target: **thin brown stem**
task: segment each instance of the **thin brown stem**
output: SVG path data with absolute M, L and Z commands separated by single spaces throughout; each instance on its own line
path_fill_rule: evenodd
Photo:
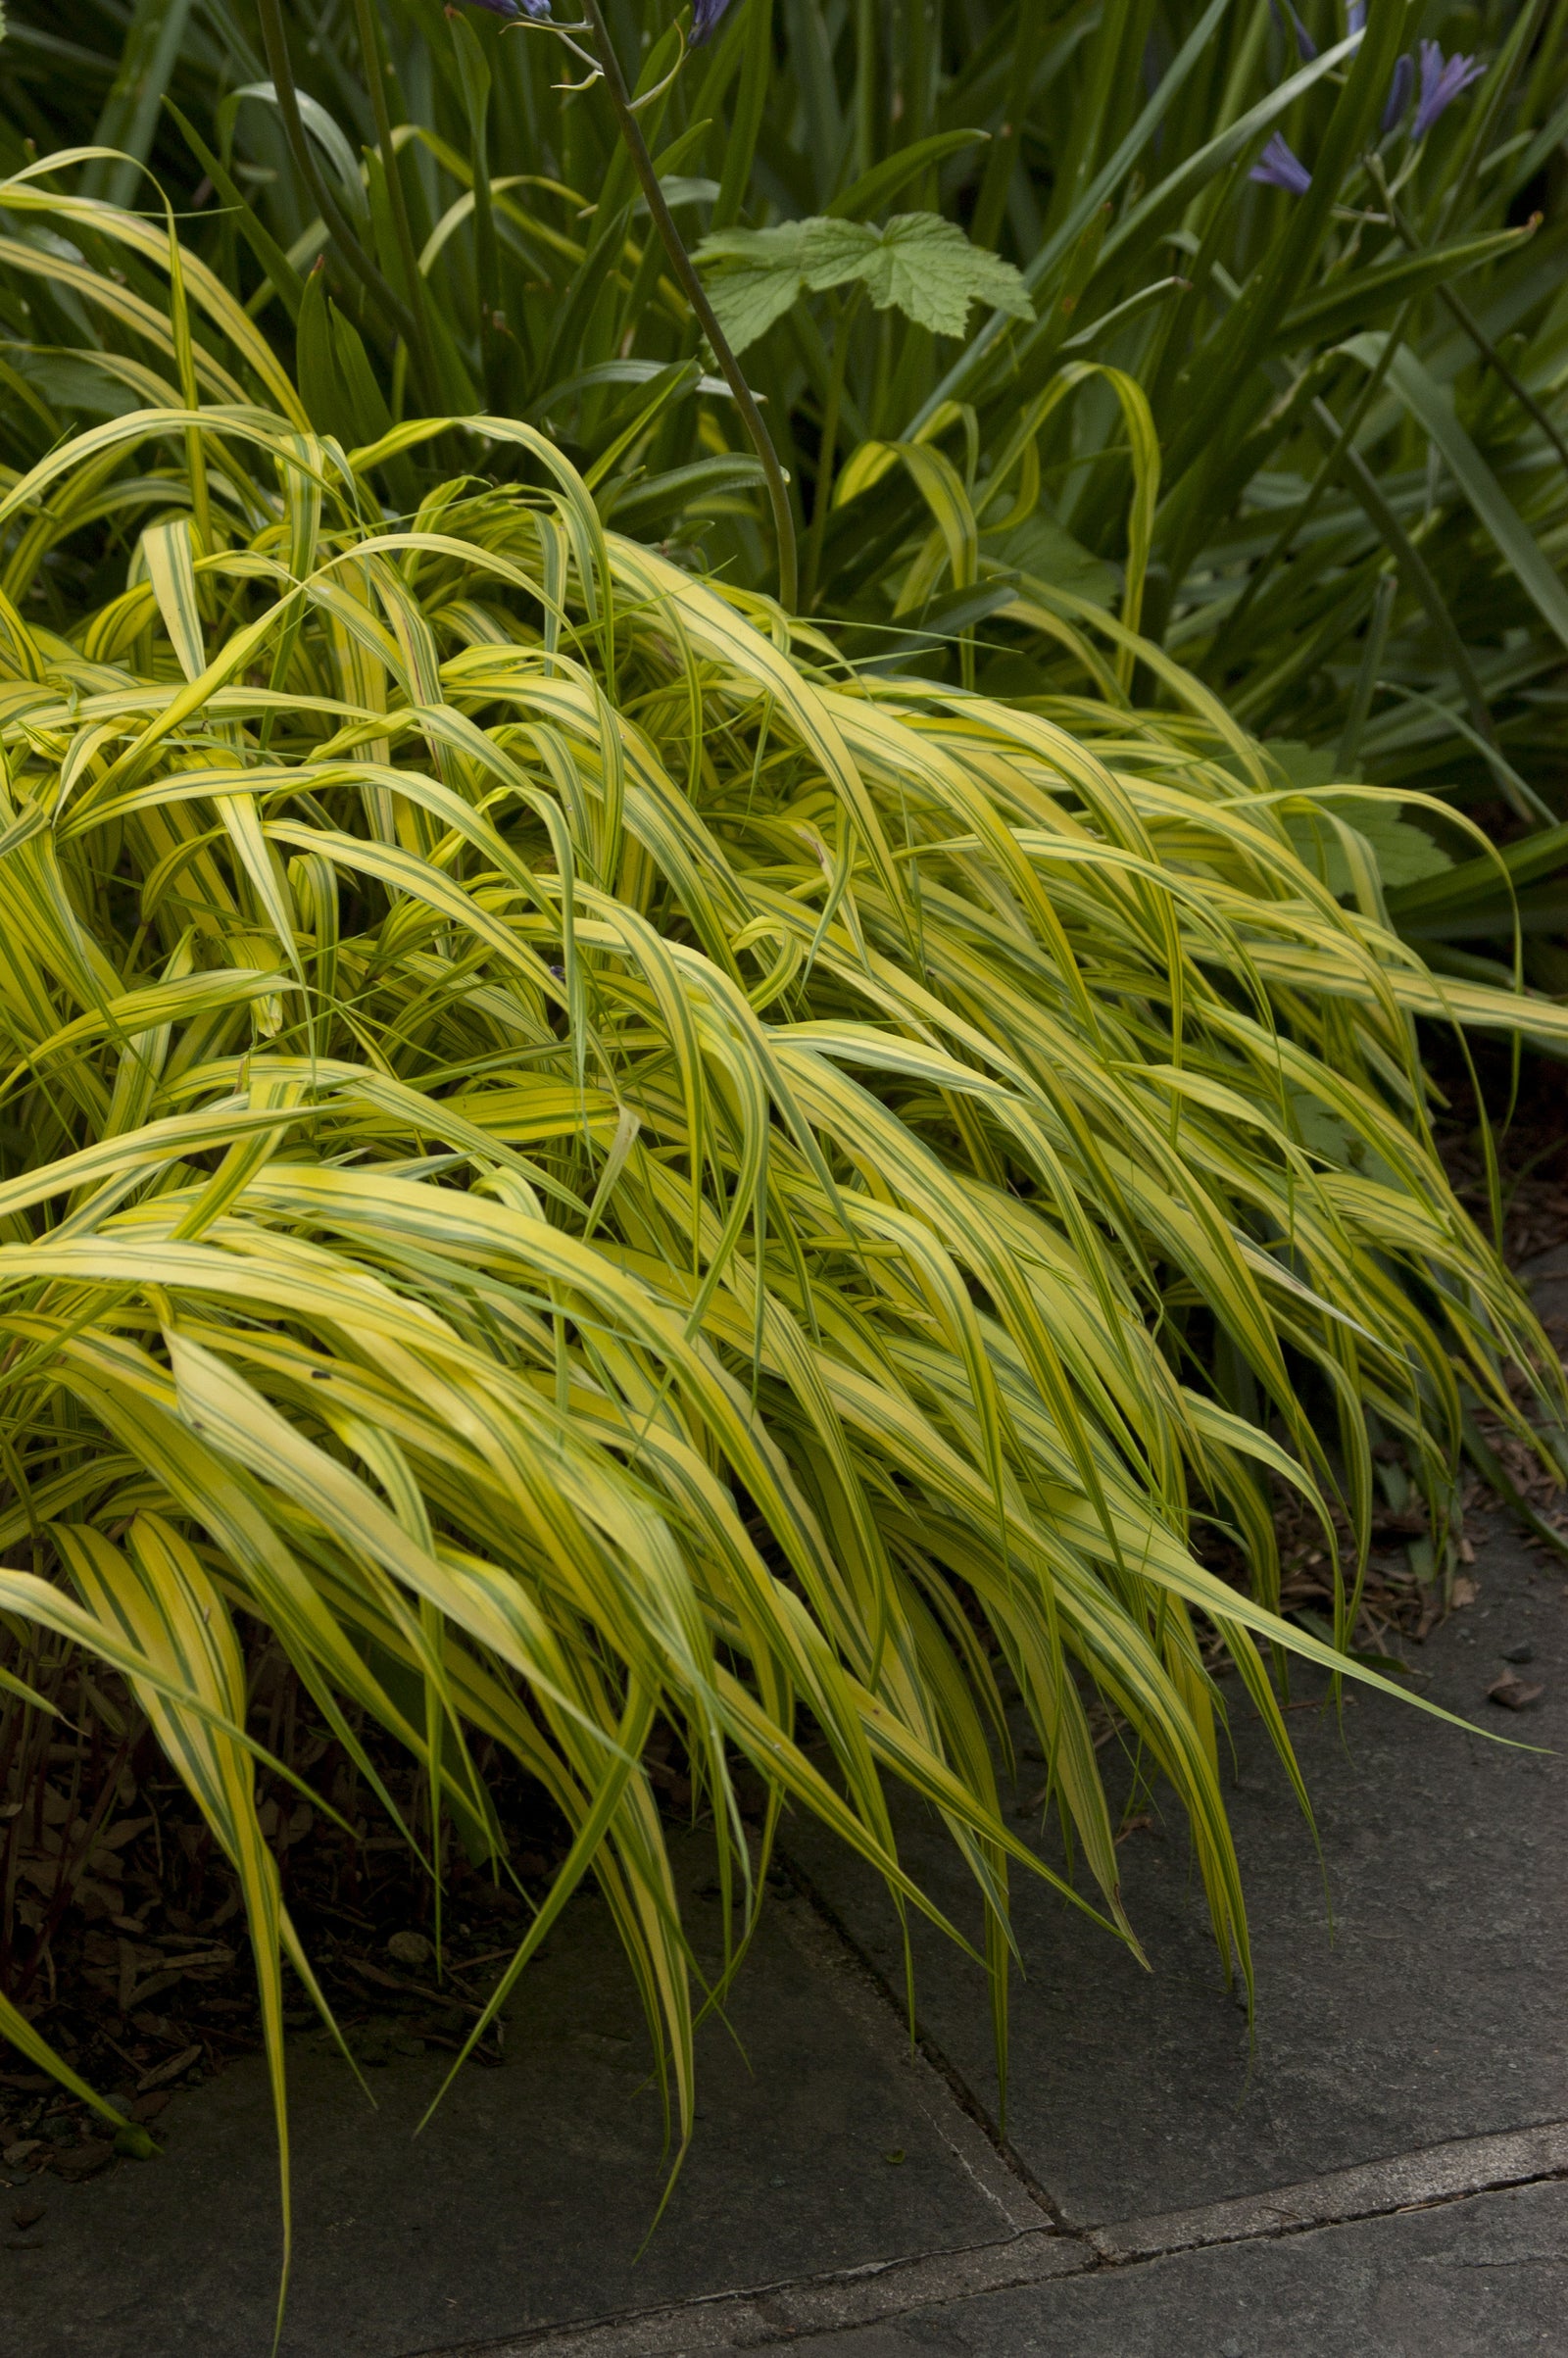
M 269 71 L 271 75 L 285 137 L 294 161 L 339 255 L 365 286 L 391 326 L 413 350 L 417 342 L 414 317 L 368 256 L 318 170 L 300 112 L 284 30 L 276 0 L 258 0 L 258 11 Z
M 1480 355 L 1549 442 L 1562 466 L 1568 470 L 1568 444 L 1547 412 L 1518 377 L 1463 301 L 1446 283 L 1439 283 L 1434 291 Z M 1425 249 L 1388 183 L 1379 160 L 1373 159 L 1373 172 L 1382 191 L 1391 222 L 1408 251 L 1419 254 Z M 1533 231 L 1539 226 L 1542 217 L 1538 212 L 1527 226 Z
M 755 397 L 724 335 L 664 199 L 598 0 L 583 0 L 600 68 L 648 207 L 674 271 L 732 392 L 765 477 L 775 534 L 780 603 L 792 614 L 798 606 L 798 566 L 795 530 L 786 477 Z
M 396 153 L 385 90 L 385 70 L 375 19 L 369 0 L 355 0 L 356 21 L 390 206 L 416 336 L 412 349 L 432 414 L 441 406 L 438 371 L 424 305 L 424 291 Z

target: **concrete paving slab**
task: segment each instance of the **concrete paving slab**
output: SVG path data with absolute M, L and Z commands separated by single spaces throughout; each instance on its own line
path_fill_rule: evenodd
M 804 2358 L 1559 2358 L 1568 2342 L 1568 2187 L 1559 2181 L 1343 2226 L 1081 2274 L 916 2312 L 898 2321 L 792 2340 Z
M 663 2185 L 661 2109 L 639 2009 L 602 1903 L 579 1904 L 522 1987 L 501 2068 L 466 2070 L 422 2137 L 413 2134 L 449 2059 L 427 2054 L 370 2074 L 379 2109 L 370 2112 L 342 2065 L 308 2038 L 291 2051 L 296 2254 L 282 2351 L 295 2358 L 393 2358 L 581 2317 L 996 2237 L 1039 2216 L 896 2028 L 830 1941 L 814 1955 L 808 1926 L 796 1939 L 787 1900 L 766 1922 L 732 2009 L 733 2039 L 715 2022 L 702 2031 L 697 2139 L 662 2220 L 640 2256 Z M 0 2350 L 51 2358 L 262 2358 L 270 2346 L 278 2262 L 278 2204 L 270 2107 L 260 2063 L 245 2063 L 171 2107 L 166 2157 L 76 2186 L 50 2180 L 0 2190 Z M 717 1907 L 697 1901 L 697 1929 L 717 1949 Z M 15 2219 L 39 2201 L 44 2215 L 23 2231 Z
M 1206 2245 L 1250 2239 L 1310 2227 L 1334 2225 L 1555 2177 L 1568 2178 L 1568 2122 L 1552 2122 L 1526 2129 L 1455 2140 L 1221 2202 L 1163 2214 L 1114 2222 L 1089 2231 L 1087 2241 L 1096 2253 L 1111 2261 L 1139 2260 Z
M 1034 2284 L 1095 2266 L 1096 2254 L 1083 2239 L 1048 2228 L 1023 2232 L 998 2242 L 925 2254 L 855 2270 L 762 2286 L 693 2303 L 625 2313 L 587 2324 L 461 2348 L 416 2354 L 416 2358 L 728 2358 L 728 2354 L 862 2327 L 928 2309 L 946 2309 L 975 2293 Z
M 1029 1979 L 1015 1985 L 1007 2133 L 1014 2152 L 1070 2224 L 1098 2223 L 1223 2200 L 1450 2139 L 1512 2129 L 1568 2115 L 1568 2027 L 1560 1969 L 1568 1924 L 1568 1619 L 1564 1568 L 1497 1528 L 1474 1565 L 1481 1597 L 1415 1650 L 1425 1695 L 1509 1737 L 1557 1747 L 1549 1753 L 1506 1749 L 1373 1695 L 1348 1699 L 1342 1720 L 1298 1708 L 1291 1721 L 1316 1809 L 1324 1867 L 1290 1800 L 1261 1727 L 1238 1711 L 1233 1807 L 1253 1933 L 1258 1999 L 1255 2054 L 1239 1995 L 1225 1991 L 1181 1824 L 1174 1817 L 1123 1843 L 1126 1898 L 1153 1971 L 1042 1891 L 1016 1883 L 1016 1921 Z M 914 1931 L 920 2028 L 957 2076 L 996 2116 L 996 2084 L 978 1971 L 922 1925 Z M 903 1989 L 903 1948 L 880 1888 L 797 1821 L 788 1842 L 813 1886 L 891 1990 Z M 935 1822 L 903 1809 L 907 1862 L 962 1925 L 977 1922 L 964 1878 Z M 1523 1645 L 1544 1695 L 1525 1713 L 1500 1712 L 1486 1691 Z
M 1223 2244 L 1250 2241 L 1453 2203 L 1460 2198 L 1568 2179 L 1568 2121 L 1523 2131 L 1457 2141 L 1224 2204 L 1119 2223 L 1079 2235 L 1063 2231 L 1029 2229 L 996 2242 L 750 2289 L 694 2304 L 641 2311 L 460 2351 L 428 2353 L 425 2358 L 715 2358 L 803 2339 L 813 2349 L 827 2336 L 855 2336 L 843 2346 L 860 2350 L 872 2326 L 897 2326 L 927 2313 L 961 2330 L 964 2317 L 983 2314 L 972 2295 L 1049 2284 L 1061 2278 Z

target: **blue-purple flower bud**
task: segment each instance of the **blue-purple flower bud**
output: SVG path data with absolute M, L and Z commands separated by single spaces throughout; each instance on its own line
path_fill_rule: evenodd
M 693 0 L 690 45 L 696 48 L 708 40 L 716 28 L 730 4 L 730 0 Z
M 1318 54 L 1316 45 L 1302 24 L 1291 0 L 1284 0 L 1284 13 L 1282 13 L 1281 0 L 1270 0 L 1271 13 L 1283 33 L 1287 28 L 1286 19 L 1288 15 L 1300 59 L 1310 63 Z
M 1249 174 L 1252 180 L 1281 189 L 1298 196 L 1305 194 L 1311 185 L 1311 174 L 1291 149 L 1281 133 L 1275 131 Z
M 1417 139 L 1424 137 L 1454 99 L 1487 71 L 1480 60 L 1456 53 L 1446 60 L 1439 42 L 1423 39 L 1419 44 L 1421 88 L 1413 125 L 1413 136 Z
M 1414 80 L 1414 62 L 1409 53 L 1403 53 L 1397 59 L 1391 81 L 1389 96 L 1381 122 L 1381 134 L 1386 136 L 1393 131 L 1403 118 L 1409 104 Z

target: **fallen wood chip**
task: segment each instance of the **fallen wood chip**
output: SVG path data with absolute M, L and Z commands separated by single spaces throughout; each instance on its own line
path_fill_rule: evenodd
M 1544 1692 L 1544 1683 L 1528 1683 L 1512 1671 L 1496 1680 L 1487 1691 L 1489 1699 L 1512 1710 L 1521 1710 L 1538 1701 Z
M 411 1996 L 432 2001 L 441 2006 L 459 2006 L 469 2013 L 477 2013 L 480 2008 L 445 1992 L 392 1974 L 361 1958 L 346 1956 L 340 1960 L 346 1968 L 358 1976 L 378 1986 Z
M 137 2094 L 142 2093 L 179 2078 L 200 2059 L 203 2050 L 199 2044 L 193 2044 L 172 2058 L 145 2073 L 137 2083 Z

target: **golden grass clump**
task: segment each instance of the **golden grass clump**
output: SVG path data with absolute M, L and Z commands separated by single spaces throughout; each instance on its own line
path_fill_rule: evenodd
M 3 1497 L 0 1602 L 15 1638 L 45 1632 L 122 1673 L 242 1878 L 282 2115 L 280 1955 L 315 1989 L 256 1816 L 238 1615 L 267 1627 L 364 1776 L 366 1721 L 403 1744 L 471 1845 L 508 1864 L 474 1746 L 492 1741 L 549 1790 L 574 1841 L 504 1990 L 584 1874 L 597 1876 L 639 1979 L 683 2131 L 690 2120 L 694 1969 L 643 1746 L 661 1715 L 680 1732 L 744 1943 L 780 1807 L 813 1810 L 917 1908 L 930 1905 L 900 1864 L 884 1786 L 897 1779 L 938 1809 L 984 1895 L 999 2034 L 1004 2023 L 1009 1870 L 1049 1873 L 1003 1818 L 996 1783 L 1014 1681 L 1102 1916 L 1130 1939 L 1087 1697 L 1108 1703 L 1186 1810 L 1221 1950 L 1248 1970 L 1246 1917 L 1218 1771 L 1214 1637 L 1295 1777 L 1266 1649 L 1345 1668 L 1344 1656 L 1280 1616 L 1268 1480 L 1343 1497 L 1365 1547 L 1373 1499 L 1368 1419 L 1408 1450 L 1443 1527 L 1467 1387 L 1521 1430 L 1504 1364 L 1549 1357 L 1523 1298 L 1450 1192 L 1428 1132 L 1417 1018 L 1568 1033 L 1568 1010 L 1432 976 L 1382 920 L 1371 867 L 1344 906 L 1295 857 L 1288 787 L 1198 689 L 1179 713 L 999 703 L 916 681 L 847 676 L 826 639 L 606 532 L 583 484 L 537 434 L 488 420 L 545 487 L 452 479 L 392 522 L 368 488 L 386 451 L 347 455 L 273 411 L 183 403 L 121 417 L 52 453 L 0 496 L 8 567 L 0 610 Z M 63 633 L 28 621 L 33 582 L 107 502 L 141 518 L 124 587 Z M 1252 1587 L 1227 1587 L 1193 1552 L 1199 1516 L 1241 1536 Z M 742 1761 L 769 1794 L 760 1848 L 734 1798 Z M 2 2008 L 5 2035 L 70 2079 L 30 2023 Z

